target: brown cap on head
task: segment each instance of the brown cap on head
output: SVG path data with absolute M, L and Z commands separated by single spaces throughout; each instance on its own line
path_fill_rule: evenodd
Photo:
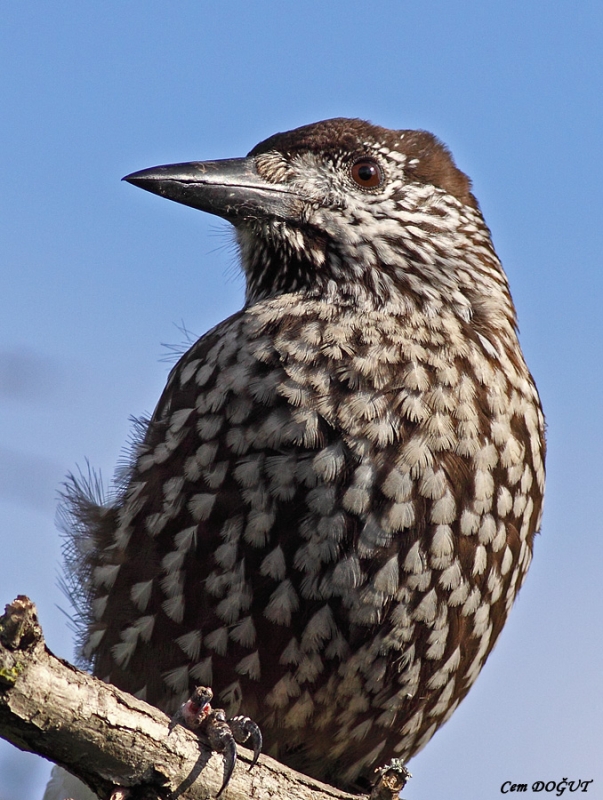
M 453 195 L 462 203 L 477 209 L 479 205 L 471 192 L 471 181 L 456 165 L 448 148 L 433 134 L 420 130 L 390 130 L 359 119 L 335 118 L 307 125 L 269 137 L 255 146 L 248 155 L 253 156 L 275 150 L 286 155 L 292 155 L 305 151 L 361 154 L 374 145 L 405 154 L 408 160 L 404 168 L 410 179 L 441 188 Z

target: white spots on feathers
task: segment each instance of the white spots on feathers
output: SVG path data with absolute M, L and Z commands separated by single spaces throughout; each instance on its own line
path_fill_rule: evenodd
M 337 479 L 340 475 L 345 465 L 345 455 L 342 443 L 337 443 L 321 450 L 314 458 L 312 462 L 313 469 L 319 478 L 328 483 Z
M 198 660 L 200 652 L 202 639 L 202 635 L 200 630 L 193 630 L 179 637 L 175 640 L 178 645 L 189 658 L 194 662 Z
M 169 427 L 172 433 L 178 433 L 183 427 L 193 412 L 194 408 L 185 408 L 177 411 L 172 414 L 169 421 Z
M 368 510 L 370 505 L 372 494 L 372 489 L 375 477 L 374 468 L 370 465 L 364 465 L 357 468 L 354 472 L 351 486 L 347 490 L 343 497 L 342 503 L 344 508 L 351 513 L 360 516 Z
M 225 418 L 219 414 L 208 414 L 201 416 L 197 424 L 197 432 L 200 439 L 208 441 L 214 439 L 221 429 Z
M 417 732 L 420 730 L 424 712 L 420 710 L 414 714 L 402 728 L 402 732 L 406 734 L 412 734 Z
M 388 596 L 394 596 L 397 591 L 399 583 L 399 573 L 398 554 L 394 554 L 379 570 L 374 577 L 372 583 L 376 590 Z
M 148 515 L 145 520 L 145 527 L 149 536 L 154 537 L 158 536 L 165 527 L 171 517 L 167 514 L 158 512 L 153 514 Z
M 412 477 L 417 477 L 423 474 L 427 468 L 433 464 L 434 460 L 433 452 L 429 441 L 429 437 L 425 434 L 420 434 L 413 437 L 402 446 L 400 461 L 410 469 L 410 473 Z
M 465 672 L 464 678 L 465 686 L 468 687 L 472 685 L 476 679 L 480 671 L 491 645 L 492 624 L 490 622 L 481 635 L 479 646 L 476 654 L 468 669 Z
M 480 637 L 483 635 L 490 624 L 490 604 L 483 601 L 476 611 L 474 617 L 474 632 L 475 636 Z
M 496 536 L 497 531 L 496 520 L 491 514 L 486 514 L 481 520 L 478 535 L 479 542 L 483 545 L 487 545 L 491 543 Z
M 412 615 L 415 620 L 429 623 L 433 621 L 436 615 L 437 609 L 437 597 L 435 588 L 432 588 L 422 599 Z
M 331 576 L 331 585 L 337 589 L 337 593 L 345 594 L 348 590 L 357 588 L 362 584 L 364 577 L 359 560 L 356 555 L 352 555 L 339 560 L 334 569 Z
M 165 672 L 162 677 L 167 686 L 176 693 L 180 693 L 185 691 L 188 689 L 189 675 L 189 666 L 184 665 Z
M 269 481 L 269 489 L 270 493 L 276 500 L 287 501 L 292 500 L 297 490 L 296 477 L 298 462 L 295 454 L 280 456 L 273 456 L 266 458 L 265 465 L 265 471 Z
M 154 627 L 156 615 L 147 615 L 138 618 L 134 624 L 134 628 L 138 633 L 142 641 L 146 643 L 150 641 Z
M 393 530 L 386 530 L 386 526 L 381 525 L 373 514 L 369 514 L 359 536 L 357 549 L 358 555 L 362 558 L 372 557 L 377 549 L 387 548 L 391 544 L 393 537 Z
M 215 371 L 215 366 L 211 363 L 204 363 L 197 372 L 195 378 L 196 385 L 200 387 L 204 387 L 208 382 L 214 373 Z M 197 363 L 200 362 L 196 359 Z
M 467 599 L 464 603 L 462 609 L 462 615 L 467 617 L 473 614 L 477 609 L 480 603 L 481 599 L 481 593 L 479 589 L 476 585 L 471 591 Z
M 162 607 L 166 615 L 172 620 L 177 623 L 181 623 L 184 615 L 184 597 L 181 593 L 175 595 L 162 603 Z
M 259 654 L 257 650 L 249 655 L 244 657 L 237 663 L 235 668 L 236 672 L 242 675 L 247 675 L 252 680 L 259 680 L 261 676 L 261 672 Z
M 297 682 L 289 671 L 275 685 L 265 698 L 268 705 L 277 708 L 284 708 L 289 702 L 290 698 L 299 697 L 301 690 Z
M 403 566 L 405 571 L 415 574 L 419 574 L 425 571 L 426 565 L 426 557 L 421 547 L 421 543 L 418 539 L 410 548 L 405 558 Z
M 105 595 L 95 599 L 92 603 L 92 609 L 95 620 L 101 620 L 104 615 L 109 597 L 109 595 Z
M 131 657 L 133 654 L 136 647 L 136 640 L 126 640 L 118 643 L 112 646 L 111 653 L 116 664 L 122 669 L 126 669 Z
M 306 653 L 300 660 L 299 665 L 295 673 L 295 678 L 300 685 L 304 683 L 314 683 L 318 677 L 324 670 L 324 665 L 323 661 L 317 653 Z
M 443 604 L 439 607 L 437 619 L 434 622 L 432 630 L 427 639 L 428 648 L 425 657 L 434 661 L 439 661 L 443 658 L 448 640 L 449 625 L 448 624 L 448 608 Z
M 467 599 L 470 589 L 469 583 L 463 576 L 458 584 L 453 590 L 448 597 L 448 605 L 455 607 L 463 605 Z
M 230 638 L 242 646 L 246 647 L 250 647 L 254 645 L 256 640 L 256 630 L 255 625 L 251 616 L 247 616 L 234 625 L 230 632 Z
M 225 627 L 221 627 L 207 634 L 204 640 L 207 647 L 212 650 L 218 655 L 225 656 L 228 644 L 228 629 Z
M 188 361 L 180 372 L 179 379 L 180 377 L 180 385 L 183 386 L 187 384 L 195 374 L 200 363 L 201 363 L 201 359 L 193 359 Z
M 431 585 L 432 581 L 432 570 L 426 570 L 418 574 L 410 575 L 406 580 L 406 585 L 409 589 L 421 593 L 425 593 Z
M 489 443 L 481 448 L 473 457 L 474 465 L 478 470 L 487 471 L 491 471 L 498 464 L 498 453 L 496 448 L 493 443 Z
M 285 716 L 284 721 L 285 726 L 289 728 L 299 728 L 303 727 L 308 719 L 312 714 L 314 710 L 314 703 L 307 689 L 290 709 Z
M 220 597 L 225 593 L 224 598 L 215 606 L 215 612 L 220 619 L 229 624 L 236 622 L 240 616 L 241 612 L 246 612 L 251 605 L 253 595 L 250 581 L 246 579 L 244 561 L 240 561 L 228 572 L 221 575 L 217 574 L 216 579 L 217 584 L 214 591 L 208 585 L 208 590 Z
M 216 498 L 216 494 L 200 493 L 195 495 L 189 500 L 188 507 L 194 520 L 197 522 L 207 520 L 211 513 Z
M 436 501 L 433 505 L 430 514 L 430 519 L 432 523 L 442 523 L 448 525 L 453 523 L 457 519 L 456 503 L 455 499 L 450 490 L 446 490 L 445 494 Z
M 187 552 L 181 549 L 177 549 L 166 554 L 162 560 L 161 563 L 162 568 L 169 574 L 181 569 Z
M 178 549 L 186 552 L 196 546 L 196 541 L 197 525 L 196 525 L 185 528 L 177 533 L 174 538 L 174 542 L 177 548 Z
M 238 543 L 235 539 L 234 541 L 228 541 L 216 548 L 214 552 L 214 558 L 217 564 L 227 571 L 231 570 L 237 559 L 239 550 Z
M 474 534 L 479 530 L 480 522 L 480 515 L 466 508 L 465 508 L 461 514 L 460 525 L 460 532 L 465 536 L 470 536 Z
M 453 694 L 454 690 L 456 687 L 456 681 L 454 677 L 452 677 L 445 686 L 437 697 L 437 703 L 429 710 L 429 717 L 439 717 L 443 715 L 449 707 Z
M 287 579 L 282 581 L 272 594 L 264 612 L 264 616 L 272 622 L 278 625 L 290 625 L 292 613 L 299 607 L 299 598 L 290 580 Z
M 412 527 L 415 521 L 415 508 L 413 502 L 403 502 L 401 503 L 392 503 L 382 518 L 382 525 L 385 530 L 392 533 L 399 532 Z
M 265 576 L 268 576 L 276 580 L 282 581 L 285 577 L 286 573 L 286 564 L 284 554 L 280 544 L 264 558 L 260 567 L 260 573 Z
M 491 604 L 496 603 L 502 594 L 503 586 L 503 582 L 496 566 L 493 566 L 488 575 L 487 587 L 490 594 L 490 600 Z
M 96 649 L 97 649 L 105 635 L 106 631 L 106 627 L 105 626 L 93 630 L 89 633 L 85 642 L 82 648 L 82 655 L 89 660 Z
M 264 456 L 260 454 L 238 460 L 238 464 L 233 471 L 233 475 L 237 482 L 244 488 L 251 488 L 259 485 L 262 475 L 262 471 L 264 460 Z
M 213 682 L 213 656 L 209 656 L 196 663 L 190 670 L 190 676 L 198 682 L 198 684 L 211 686 Z
M 148 615 L 137 619 L 135 623 L 121 632 L 121 639 L 122 641 L 112 647 L 111 652 L 114 660 L 121 669 L 126 669 L 131 658 L 136 648 L 139 638 L 146 643 L 150 642 L 155 622 L 155 615 Z
M 490 499 L 494 492 L 494 481 L 491 472 L 479 469 L 475 472 L 474 483 L 474 496 L 476 501 L 482 501 Z
M 298 665 L 302 658 L 302 655 L 297 638 L 293 637 L 282 652 L 278 662 L 283 665 Z
M 325 641 L 330 639 L 336 633 L 336 627 L 332 611 L 329 605 L 325 605 L 311 617 L 303 632 L 301 640 L 301 649 L 305 652 L 312 652 L 318 650 L 323 646 Z
M 525 545 L 527 538 L 530 533 L 536 526 L 536 525 L 532 523 L 532 519 L 534 510 L 534 503 L 532 498 L 530 497 L 527 502 L 523 515 L 522 523 L 520 531 L 520 539 L 523 545 Z
M 168 597 L 173 597 L 177 595 L 181 595 L 182 593 L 184 581 L 184 576 L 182 570 L 178 570 L 174 571 L 168 572 L 160 582 L 161 588 Z
M 414 482 L 411 477 L 409 472 L 403 472 L 397 469 L 391 469 L 381 486 L 381 490 L 384 495 L 398 503 L 403 503 L 410 500 L 414 486 Z
M 433 568 L 440 569 L 444 569 L 449 566 L 454 552 L 453 531 L 449 525 L 441 524 L 436 526 L 430 546 L 430 564 Z
M 511 468 L 518 465 L 523 466 L 524 451 L 524 446 L 518 442 L 516 438 L 512 435 L 508 437 L 500 454 L 500 460 L 502 467 Z
M 112 588 L 119 572 L 120 566 L 119 564 L 109 564 L 107 565 L 99 566 L 94 569 L 93 576 L 93 581 L 95 586 L 105 588 L 109 590 Z
M 461 662 L 461 654 L 460 647 L 457 647 L 443 665 L 432 675 L 427 684 L 430 689 L 438 689 L 446 685 L 449 681 L 449 676 L 457 670 Z
M 502 520 L 498 523 L 496 536 L 492 542 L 491 547 L 492 551 L 495 553 L 499 552 L 505 544 L 507 540 L 507 534 L 506 525 Z
M 221 487 L 224 481 L 228 471 L 229 463 L 226 461 L 222 461 L 213 465 L 213 466 L 202 471 L 203 480 L 207 483 L 208 488 L 215 491 Z
M 260 508 L 261 509 L 253 509 L 249 512 L 243 536 L 246 542 L 258 548 L 264 547 L 268 540 L 269 534 L 274 524 L 275 518 L 275 514 L 272 510 Z M 261 505 L 265 505 L 262 501 Z
M 485 571 L 488 562 L 487 557 L 487 552 L 485 547 L 480 543 L 475 549 L 474 558 L 473 568 L 472 572 L 474 576 L 481 575 Z
M 452 564 L 442 571 L 439 580 L 440 584 L 444 590 L 455 590 L 460 586 L 463 579 L 462 569 L 458 559 L 455 559 Z

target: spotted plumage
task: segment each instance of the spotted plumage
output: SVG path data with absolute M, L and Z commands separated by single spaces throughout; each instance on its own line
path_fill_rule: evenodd
M 250 715 L 262 728 L 267 752 L 304 771 L 343 786 L 359 785 L 372 769 L 393 756 L 407 759 L 421 749 L 467 694 L 496 641 L 530 564 L 534 536 L 540 523 L 544 478 L 544 422 L 536 389 L 521 354 L 508 284 L 468 181 L 443 145 L 426 132 L 386 130 L 358 120 L 334 119 L 279 134 L 256 146 L 246 159 L 166 166 L 128 176 L 131 183 L 229 219 L 235 226 L 247 288 L 245 307 L 199 339 L 174 367 L 152 418 L 141 429 L 131 463 L 111 500 L 102 505 L 78 480 L 68 489 L 72 530 L 67 556 L 72 593 L 80 601 L 85 629 L 82 651 L 98 675 L 172 713 L 199 683 L 210 685 L 228 712 Z

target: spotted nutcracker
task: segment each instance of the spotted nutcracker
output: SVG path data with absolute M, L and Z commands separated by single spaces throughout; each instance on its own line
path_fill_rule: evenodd
M 544 481 L 544 423 L 537 392 L 518 343 L 515 313 L 507 282 L 469 182 L 442 143 L 424 131 L 388 130 L 356 119 L 331 119 L 269 137 L 243 158 L 156 167 L 127 176 L 128 183 L 229 220 L 235 228 L 247 288 L 244 308 L 201 337 L 175 365 L 152 418 L 141 425 L 131 461 L 111 500 L 101 503 L 89 483 L 73 478 L 67 490 L 71 531 L 67 552 L 68 580 L 85 628 L 81 650 L 99 676 L 173 713 L 198 683 L 210 685 L 227 714 L 249 714 L 262 728 L 266 751 L 289 765 L 343 787 L 358 787 L 374 768 L 392 757 L 411 758 L 452 714 L 476 679 L 501 630 L 530 564 L 534 536 L 540 523 Z

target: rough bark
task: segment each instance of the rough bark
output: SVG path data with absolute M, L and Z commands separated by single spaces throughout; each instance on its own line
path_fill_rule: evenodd
M 103 800 L 119 796 L 115 787 L 128 787 L 127 800 L 205 800 L 216 795 L 222 783 L 222 757 L 211 754 L 198 737 L 181 726 L 169 728 L 170 719 L 154 707 L 97 679 L 56 657 L 46 648 L 34 605 L 27 597 L 20 596 L 8 606 L 0 620 L 0 735 L 20 749 L 32 751 L 64 767 L 83 781 Z M 359 796 L 346 793 L 295 772 L 265 755 L 251 772 L 244 767 L 251 762 L 251 753 L 241 748 L 233 776 L 222 796 L 225 800 L 265 800 L 285 797 L 291 800 L 357 800 Z M 374 797 L 394 798 L 398 791 L 382 794 L 383 785 L 375 790 Z

